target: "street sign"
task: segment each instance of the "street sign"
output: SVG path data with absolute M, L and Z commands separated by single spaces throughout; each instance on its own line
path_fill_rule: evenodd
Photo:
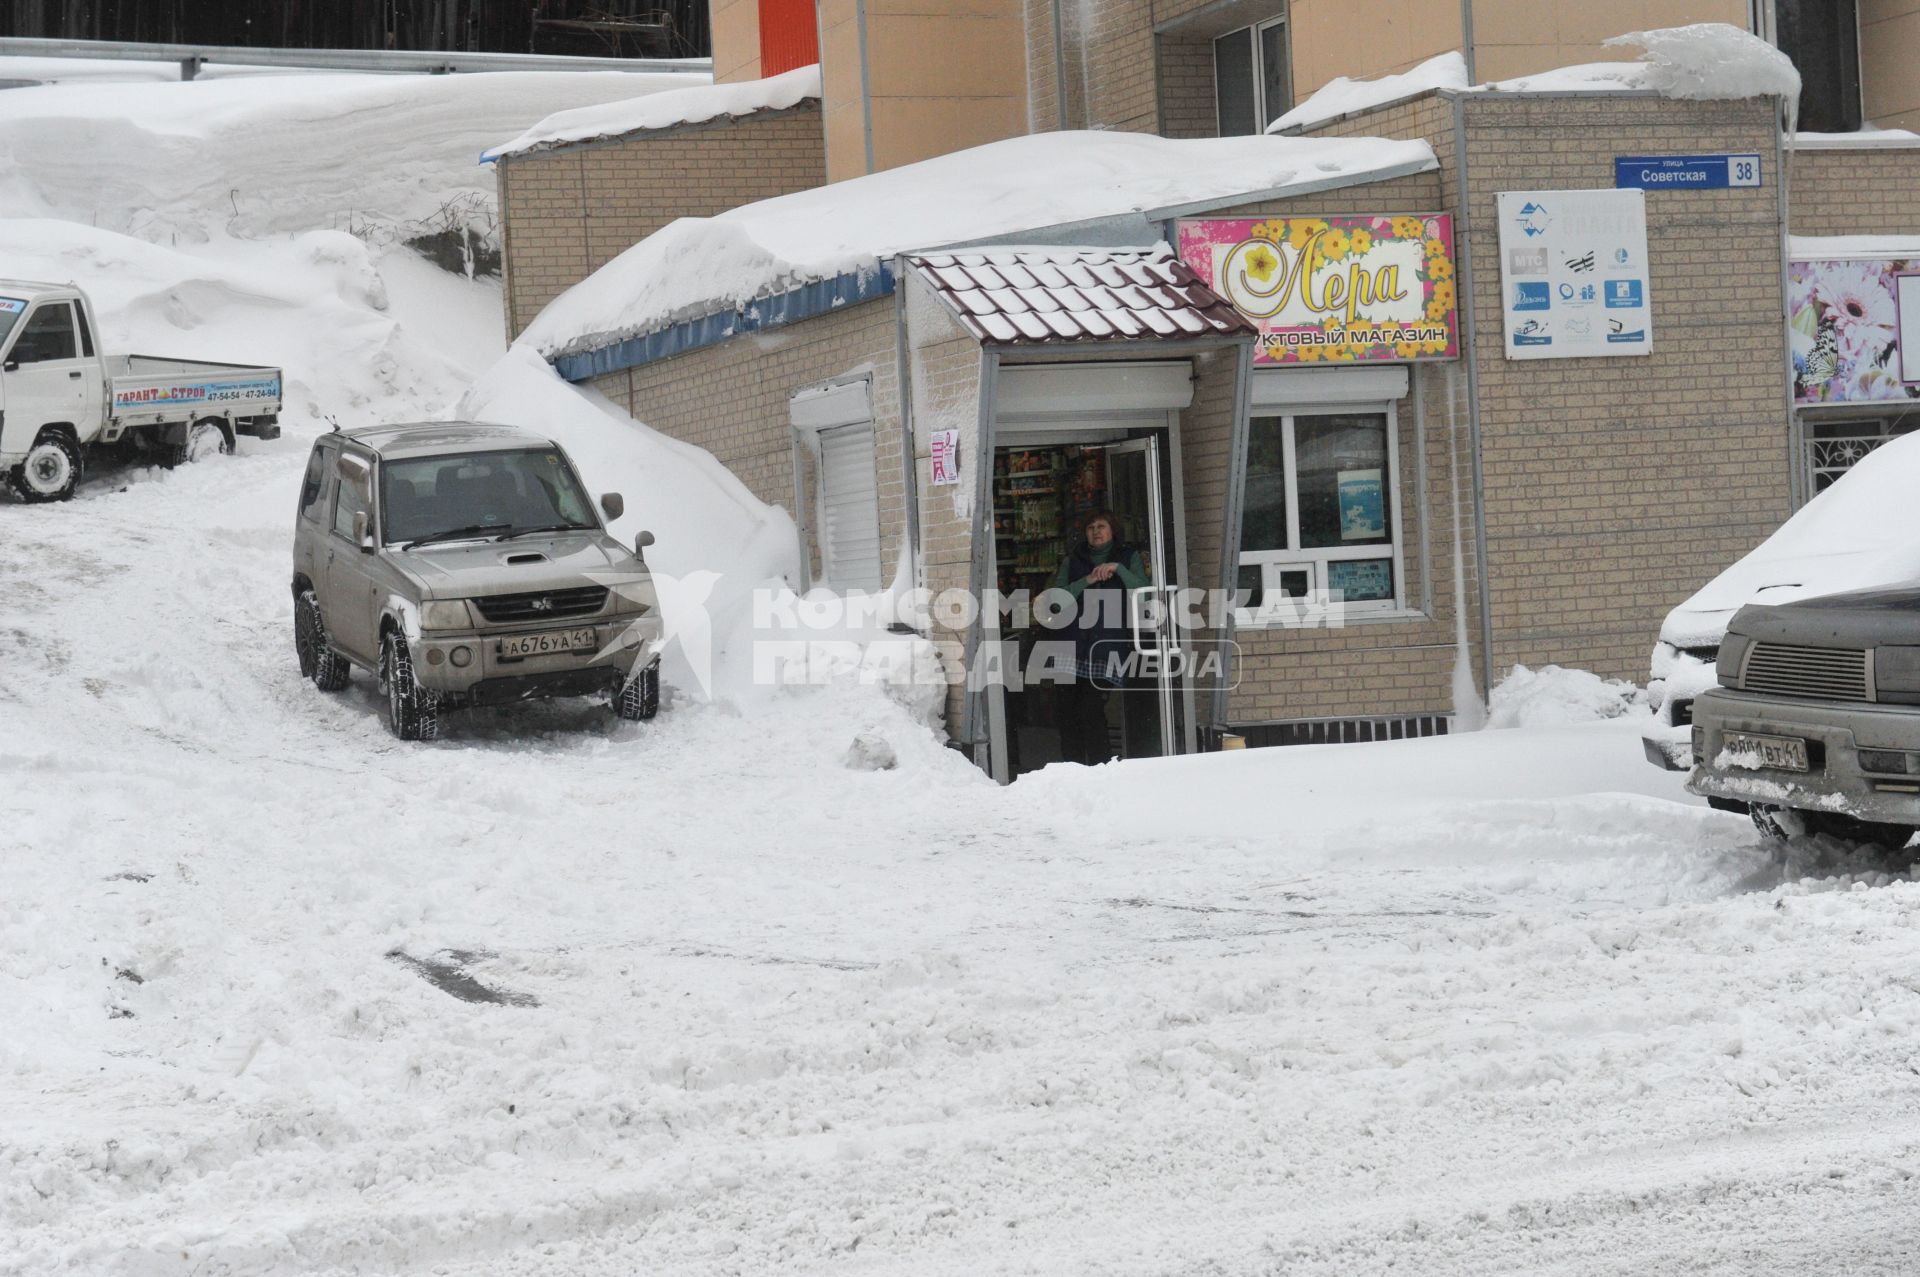
M 1762 185 L 1762 167 L 1760 154 L 1722 154 L 1716 155 L 1660 156 L 1616 156 L 1616 187 L 1650 190 L 1669 189 L 1702 189 L 1757 188 Z

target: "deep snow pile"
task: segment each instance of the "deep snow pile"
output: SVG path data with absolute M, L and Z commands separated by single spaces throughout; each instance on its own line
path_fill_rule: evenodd
M 1517 665 L 1496 685 L 1489 699 L 1488 728 L 1565 726 L 1647 713 L 1645 694 L 1633 684 L 1618 679 L 1606 679 L 1588 671 L 1549 665 L 1537 670 Z
M 494 231 L 494 174 L 477 163 L 482 150 L 555 110 L 622 100 L 700 82 L 690 75 L 606 72 L 516 72 L 467 75 L 316 74 L 222 78 L 184 83 L 76 83 L 0 91 L 0 206 L 12 217 L 52 216 L 161 243 L 195 243 L 327 229 L 356 232 L 376 244 L 468 225 L 483 235 Z

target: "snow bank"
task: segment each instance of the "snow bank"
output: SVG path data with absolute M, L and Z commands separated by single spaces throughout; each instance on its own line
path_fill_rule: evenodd
M 509 142 L 485 151 L 482 162 L 570 143 L 608 138 L 630 133 L 704 122 L 724 115 L 737 118 L 763 111 L 788 109 L 821 95 L 821 73 L 818 64 L 763 79 L 741 83 L 703 85 L 651 93 L 642 97 L 567 110 L 546 117 Z
M 180 83 L 78 83 L 0 91 L 0 208 L 13 216 L 53 216 L 165 243 L 193 243 L 330 229 L 349 230 L 376 242 L 468 223 L 485 234 L 496 222 L 494 177 L 473 160 L 482 149 L 558 109 L 631 99 L 650 90 L 683 88 L 685 75 L 608 72 L 517 72 L 446 76 L 313 73 L 233 77 Z
M 1489 728 L 1561 727 L 1618 718 L 1647 709 L 1645 695 L 1637 686 L 1623 680 L 1605 679 L 1589 671 L 1549 665 L 1536 670 L 1517 664 L 1494 689 L 1490 699 Z
M 897 252 L 996 238 L 1100 219 L 1165 216 L 1165 210 L 1252 193 L 1351 184 L 1436 166 L 1430 147 L 1419 141 L 1253 137 L 1183 140 L 1116 132 L 1064 132 L 1014 138 L 832 185 L 742 206 L 710 219 L 679 219 L 632 248 L 549 304 L 519 339 L 549 358 L 604 345 L 684 319 L 731 309 L 806 283 L 869 270 Z M 1146 244 L 1152 233 L 1143 222 L 1135 228 Z
M 1469 87 L 1465 59 L 1459 51 L 1447 51 L 1421 63 L 1406 72 L 1369 79 L 1335 78 L 1268 126 L 1267 133 L 1280 133 L 1323 123 L 1343 115 L 1372 108 L 1435 89 Z
M 1717 645 L 1734 612 L 1749 602 L 1770 603 L 1920 579 L 1920 504 L 1912 496 L 1920 487 L 1920 435 L 1905 435 L 1880 446 L 1790 518 L 1766 540 L 1672 611 L 1661 629 L 1661 639 L 1678 647 Z
M 1644 50 L 1639 86 L 1673 98 L 1704 100 L 1740 99 L 1772 94 L 1797 103 L 1802 79 L 1788 56 L 1773 45 L 1748 32 L 1725 23 L 1698 23 L 1675 27 L 1623 34 L 1603 41 L 1606 47 L 1639 46 Z

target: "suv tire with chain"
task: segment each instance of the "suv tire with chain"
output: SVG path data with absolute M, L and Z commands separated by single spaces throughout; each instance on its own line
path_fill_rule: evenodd
M 317 600 L 315 592 L 310 588 L 301 591 L 295 601 L 294 638 L 302 676 L 311 680 L 319 690 L 327 692 L 337 691 L 346 686 L 350 678 L 351 664 L 331 646 Z
M 388 726 L 397 739 L 411 741 L 432 741 L 438 737 L 438 696 L 418 683 L 415 677 L 409 645 L 398 630 L 389 628 L 383 637 L 380 666 L 381 680 L 386 697 Z

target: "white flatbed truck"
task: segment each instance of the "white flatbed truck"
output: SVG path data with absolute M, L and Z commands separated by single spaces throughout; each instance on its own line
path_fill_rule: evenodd
M 130 355 L 110 358 L 98 349 L 93 307 L 83 291 L 71 285 L 0 279 L 0 471 L 17 495 L 29 502 L 61 501 L 71 496 L 91 454 L 110 446 L 150 455 L 168 467 L 231 449 L 238 434 L 275 439 L 282 399 L 282 374 L 279 368 Z

